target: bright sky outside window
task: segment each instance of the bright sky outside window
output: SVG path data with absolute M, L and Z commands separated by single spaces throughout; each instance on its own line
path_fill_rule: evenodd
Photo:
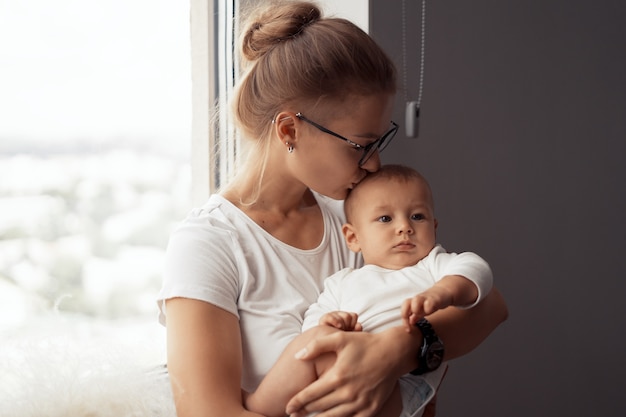
M 51 311 L 107 320 L 144 317 L 156 323 L 154 298 L 160 285 L 162 257 L 172 226 L 183 218 L 190 205 L 190 171 L 189 167 L 191 104 L 189 3 L 163 0 L 60 0 L 54 2 L 35 0 L 27 2 L 0 2 L 0 122 L 0 331 L 16 329 Z

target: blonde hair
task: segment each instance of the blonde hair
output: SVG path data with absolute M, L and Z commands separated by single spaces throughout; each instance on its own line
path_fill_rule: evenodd
M 295 106 L 306 106 L 307 113 L 319 116 L 321 104 L 345 98 L 352 94 L 367 95 L 384 93 L 393 94 L 396 90 L 396 71 L 393 63 L 376 42 L 367 34 L 350 21 L 339 18 L 325 18 L 317 4 L 307 1 L 276 1 L 264 3 L 260 6 L 249 11 L 247 20 L 242 24 L 240 38 L 242 74 L 231 104 L 237 128 L 255 149 L 253 166 L 260 171 L 260 179 L 267 159 L 268 145 L 273 117 L 286 107 L 293 106 L 292 111 L 305 111 Z
M 245 71 L 240 82 L 233 104 L 234 113 L 238 123 L 246 135 L 257 138 L 266 136 L 270 128 L 269 123 L 283 106 L 299 102 L 317 103 L 321 99 L 340 99 L 352 94 L 395 93 L 395 65 L 372 38 L 351 22 L 338 18 L 323 18 L 321 11 L 315 3 L 302 1 L 283 2 L 264 3 L 263 7 L 251 13 L 241 32 L 241 50 L 242 66 Z

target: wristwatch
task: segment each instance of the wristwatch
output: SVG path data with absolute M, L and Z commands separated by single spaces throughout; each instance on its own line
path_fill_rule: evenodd
M 436 370 L 440 366 L 443 361 L 444 353 L 444 347 L 443 343 L 436 334 L 430 322 L 426 319 L 422 317 L 415 325 L 421 332 L 423 336 L 423 341 L 418 354 L 418 367 L 409 373 L 415 375 L 419 375 Z

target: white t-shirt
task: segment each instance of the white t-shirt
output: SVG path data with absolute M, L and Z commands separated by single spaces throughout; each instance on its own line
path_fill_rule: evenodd
M 358 268 L 361 259 L 347 248 L 340 229 L 344 221 L 341 202 L 316 195 L 324 220 L 324 235 L 319 247 L 309 250 L 302 250 L 289 246 L 270 235 L 235 206 L 219 195 L 213 195 L 203 207 L 193 210 L 182 224 L 172 234 L 167 248 L 163 287 L 158 295 L 159 319 L 163 325 L 166 319 L 165 300 L 177 297 L 196 299 L 211 303 L 239 317 L 242 336 L 243 358 L 242 388 L 253 392 L 287 345 L 301 330 L 304 313 L 310 305 L 317 300 L 326 277 L 346 267 Z
M 487 262 L 473 252 L 448 253 L 440 245 L 436 245 L 427 256 L 415 265 L 398 270 L 392 270 L 373 265 L 366 265 L 358 269 L 346 268 L 327 278 L 324 283 L 324 290 L 317 301 L 306 312 L 303 331 L 318 325 L 320 317 L 327 312 L 339 310 L 358 313 L 364 332 L 379 332 L 393 326 L 402 325 L 400 307 L 403 301 L 431 287 L 446 275 L 461 275 L 467 278 L 477 286 L 479 294 L 476 303 L 462 308 L 470 308 L 482 300 L 491 289 L 493 282 L 492 272 Z

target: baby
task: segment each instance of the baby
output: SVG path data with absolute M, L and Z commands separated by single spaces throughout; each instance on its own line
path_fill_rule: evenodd
M 346 268 L 327 278 L 318 300 L 306 311 L 303 324 L 303 333 L 292 341 L 254 393 L 244 393 L 245 404 L 249 410 L 268 416 L 284 416 L 286 404 L 292 396 L 314 381 L 330 367 L 335 359 L 333 354 L 323 355 L 312 361 L 298 361 L 298 353 L 309 341 L 326 334 L 338 331 L 355 331 L 380 332 L 392 326 L 404 325 L 408 332 L 418 331 L 416 325 L 428 324 L 423 317 L 449 306 L 468 308 L 474 306 L 490 291 L 493 279 L 489 265 L 475 253 L 447 253 L 436 241 L 437 220 L 434 216 L 434 203 L 431 190 L 425 178 L 412 168 L 396 165 L 388 165 L 369 175 L 354 188 L 348 196 L 344 206 L 347 222 L 342 229 L 347 245 L 353 252 L 361 252 L 365 265 L 358 269 Z M 421 415 L 426 404 L 434 395 L 447 366 L 442 366 L 429 373 L 413 372 L 400 377 L 391 396 L 376 416 L 412 417 Z

